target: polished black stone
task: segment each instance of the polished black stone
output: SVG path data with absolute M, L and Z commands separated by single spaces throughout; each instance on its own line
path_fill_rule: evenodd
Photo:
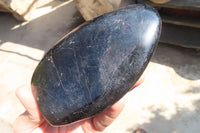
M 161 22 L 158 14 L 152 7 L 145 5 L 132 5 L 122 9 L 109 13 L 97 18 L 90 22 L 87 22 L 66 36 L 46 54 L 37 67 L 32 78 L 32 85 L 37 89 L 37 102 L 40 110 L 44 117 L 53 125 L 62 125 L 74 122 L 86 118 L 90 117 L 103 111 L 109 107 L 125 95 L 138 79 L 143 72 L 148 63 L 156 45 L 157 45 L 160 34 Z

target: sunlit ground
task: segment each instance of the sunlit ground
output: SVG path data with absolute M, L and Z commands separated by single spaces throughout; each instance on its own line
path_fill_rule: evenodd
M 113 124 L 114 125 L 123 129 L 123 132 L 128 132 L 132 133 L 136 128 L 142 128 L 151 133 L 186 133 L 191 132 L 198 133 L 200 129 L 199 127 L 200 119 L 199 113 L 200 107 L 200 64 L 198 61 L 200 57 L 199 53 L 194 50 L 186 49 L 168 45 L 160 44 L 145 72 L 146 74 L 146 78 L 143 84 L 125 96 L 127 100 L 127 105 L 124 111 L 119 118 L 121 120 Z M 107 129 L 107 132 L 109 132 L 113 129 Z
M 146 70 L 146 79 L 142 85 L 126 95 L 127 104 L 121 115 L 119 117 L 105 132 L 122 133 L 131 133 L 138 127 L 145 129 L 149 133 L 198 133 L 200 130 L 200 115 L 199 117 L 200 105 L 200 54 L 194 50 L 182 48 L 164 44 L 160 44 L 149 65 Z M 57 41 L 83 21 L 76 9 L 74 5 L 71 1 L 64 3 L 60 1 L 56 2 L 42 3 L 33 16 L 33 20 L 25 23 L 19 23 L 10 15 L 4 13 L 0 13 L 0 85 L 1 89 L 0 98 L 0 118 L 12 124 L 15 118 L 24 111 L 22 106 L 17 99 L 14 92 L 17 88 L 25 84 L 30 84 L 32 74 L 39 61 L 43 56 Z

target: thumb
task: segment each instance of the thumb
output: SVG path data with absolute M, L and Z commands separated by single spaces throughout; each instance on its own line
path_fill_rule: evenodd
M 44 120 L 39 110 L 36 102 L 32 92 L 34 92 L 36 91 L 35 88 L 28 86 L 24 86 L 22 87 L 17 89 L 16 94 L 17 97 L 24 107 L 25 107 L 26 111 L 18 117 L 15 121 L 13 126 L 15 133 L 31 132 L 33 130 L 41 124 Z

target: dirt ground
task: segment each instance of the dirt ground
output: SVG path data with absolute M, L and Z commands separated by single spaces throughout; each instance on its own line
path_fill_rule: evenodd
M 199 133 L 200 129 L 200 117 L 199 113 L 200 109 L 200 53 L 192 49 L 188 49 L 160 43 L 145 72 L 146 74 L 146 78 L 143 84 L 126 95 L 126 104 L 125 108 L 116 121 L 109 127 L 105 131 L 105 133 L 133 133 L 138 128 L 142 128 L 148 133 Z M 18 115 L 24 111 L 23 107 L 15 96 L 15 90 L 19 87 L 30 83 L 32 73 L 42 57 L 57 41 L 74 28 L 83 22 L 83 20 L 72 2 L 66 3 L 49 3 L 38 8 L 38 12 L 43 12 L 43 15 L 37 17 L 31 21 L 26 23 L 19 22 L 14 19 L 11 14 L 5 13 L 0 13 L 0 85 L 1 89 L 0 98 L 0 130 L 7 133 L 12 132 L 8 127 L 12 128 L 12 124 Z

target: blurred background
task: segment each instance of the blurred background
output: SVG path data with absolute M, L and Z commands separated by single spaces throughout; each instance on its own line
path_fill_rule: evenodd
M 1 9 L 0 16 L 0 85 L 1 89 L 0 98 L 0 131 L 3 133 L 12 133 L 12 124 L 18 115 L 22 113 L 24 109 L 15 95 L 15 90 L 24 85 L 30 85 L 31 78 L 34 70 L 43 56 L 59 39 L 86 20 L 89 20 L 104 13 L 135 3 L 146 3 L 155 7 L 161 15 L 163 23 L 163 28 L 159 45 L 156 50 L 145 72 L 146 76 L 144 83 L 125 96 L 126 100 L 126 105 L 124 110 L 113 124 L 105 130 L 105 133 L 134 133 L 137 129 L 141 129 L 140 133 L 144 130 L 148 133 L 200 133 L 200 53 L 200 2 L 197 0 L 136 0 L 97 0 L 93 2 L 89 2 L 86 0 L 32 0 L 28 1 L 18 0 L 0 0 L 0 5 Z M 100 10 L 93 10 L 97 9 L 94 3 L 99 1 L 104 3 L 99 6 Z M 90 7 L 94 12 L 89 12 Z

